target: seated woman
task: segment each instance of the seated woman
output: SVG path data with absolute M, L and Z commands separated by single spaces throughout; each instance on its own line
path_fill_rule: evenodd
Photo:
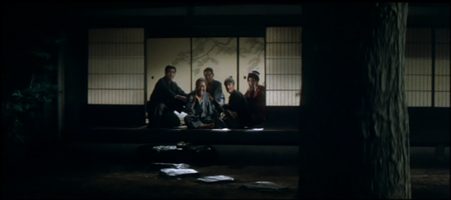
M 253 70 L 252 72 L 248 74 L 247 80 L 248 82 L 249 88 L 244 95 L 248 103 L 252 118 L 251 123 L 253 127 L 261 127 L 264 125 L 265 121 L 265 113 L 266 103 L 265 92 L 265 88 L 263 85 L 259 85 L 259 73 L 257 70 Z
M 199 78 L 196 82 L 196 90 L 189 94 L 189 101 L 186 107 L 185 111 L 188 115 L 184 119 L 185 123 L 187 127 L 192 129 L 203 128 L 226 128 L 225 123 L 220 119 L 220 115 L 215 109 L 214 102 L 213 104 L 214 98 L 206 91 L 207 87 L 207 81 L 203 78 Z

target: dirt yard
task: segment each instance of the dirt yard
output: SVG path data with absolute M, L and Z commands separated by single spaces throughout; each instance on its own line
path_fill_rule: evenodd
M 136 164 L 126 157 L 117 155 L 110 155 L 95 159 L 82 159 L 78 157 L 68 157 L 65 161 L 53 159 L 44 163 L 34 165 L 30 171 L 29 166 L 6 173 L 3 177 L 2 192 L 2 199 L 18 198 L 22 199 L 49 198 L 61 198 L 66 199 L 85 198 L 120 199 L 131 198 L 164 199 L 162 198 L 188 199 L 296 199 L 297 189 L 298 170 L 297 165 L 278 162 L 282 165 L 266 164 L 232 165 L 192 166 L 201 176 L 218 175 L 225 175 L 233 177 L 236 181 L 228 183 L 215 183 L 211 184 L 196 181 L 196 177 L 170 178 L 159 175 L 159 171 L 150 169 L 148 164 Z M 419 159 L 413 159 L 411 172 L 412 186 L 412 195 L 413 199 L 431 198 L 436 199 L 450 199 L 450 177 L 449 162 L 425 162 Z M 262 191 L 242 188 L 243 183 L 250 183 L 257 181 L 271 181 L 287 188 L 275 191 Z M 85 152 L 95 152 L 91 148 L 90 150 Z

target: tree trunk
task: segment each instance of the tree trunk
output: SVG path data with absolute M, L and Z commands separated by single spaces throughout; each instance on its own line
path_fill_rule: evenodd
M 300 132 L 300 161 L 299 198 L 411 198 L 410 177 L 409 132 L 408 115 L 404 92 L 404 56 L 407 13 L 407 3 L 331 3 L 329 4 L 306 4 L 303 8 L 304 25 L 302 38 L 303 46 L 302 90 Z

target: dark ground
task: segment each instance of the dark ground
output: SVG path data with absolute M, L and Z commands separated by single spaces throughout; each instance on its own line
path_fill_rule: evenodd
M 213 165 L 191 165 L 201 176 L 216 175 L 226 175 L 235 178 L 235 182 L 230 183 L 210 184 L 197 182 L 195 177 L 175 178 L 165 178 L 158 175 L 158 170 L 149 170 L 149 165 L 144 163 L 137 163 L 133 161 L 134 151 L 141 145 L 109 144 L 74 144 L 67 147 L 64 154 L 60 154 L 14 170 L 10 170 L 3 174 L 2 187 L 2 199 L 19 198 L 61 198 L 65 199 L 82 198 L 104 198 L 108 199 L 117 198 L 148 198 L 155 199 L 168 198 L 241 199 L 296 199 L 297 190 L 298 168 L 296 164 L 297 147 L 273 146 L 214 146 L 218 153 L 221 162 Z M 434 148 L 411 148 L 411 167 L 412 195 L 413 199 L 450 199 L 450 181 L 449 148 L 446 148 L 446 161 L 437 161 L 434 156 Z M 256 181 L 270 181 L 288 188 L 278 191 L 262 191 L 240 188 L 242 184 Z

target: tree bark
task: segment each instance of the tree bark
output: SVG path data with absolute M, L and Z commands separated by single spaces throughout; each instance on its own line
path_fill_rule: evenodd
M 408 115 L 404 92 L 404 57 L 407 14 L 407 3 L 339 3 L 317 4 L 304 4 L 303 11 L 303 55 L 300 134 L 300 161 L 299 198 L 411 198 L 410 179 L 409 130 Z

